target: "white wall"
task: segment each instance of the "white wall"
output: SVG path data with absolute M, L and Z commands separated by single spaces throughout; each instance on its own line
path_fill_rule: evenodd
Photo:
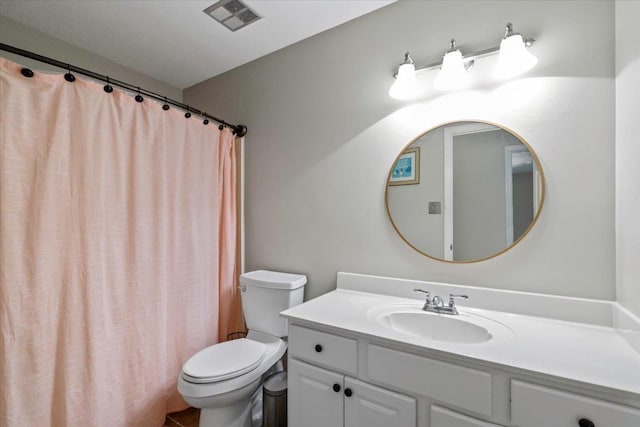
M 538 1 L 457 1 L 407 2 L 401 1 L 185 90 L 186 103 L 212 108 L 233 122 L 247 123 L 249 130 L 246 147 L 246 245 L 247 269 L 268 268 L 309 274 L 307 299 L 334 289 L 337 270 L 594 298 L 615 299 L 614 185 L 614 3 L 607 1 L 560 2 Z M 392 161 L 405 144 L 420 133 L 445 121 L 477 119 L 500 123 L 521 135 L 539 155 L 547 180 L 547 197 L 538 223 L 519 245 L 501 256 L 480 263 L 454 265 L 432 260 L 415 252 L 398 237 L 387 218 L 384 206 L 385 179 Z M 509 20 L 521 32 L 539 39 L 531 50 L 541 61 L 529 77 L 503 84 L 492 83 L 486 75 L 493 58 L 478 61 L 473 74 L 475 82 L 470 91 L 441 96 L 433 93 L 412 104 L 393 101 L 387 94 L 395 67 L 408 49 L 421 65 L 439 59 L 453 35 L 463 50 L 474 50 L 497 44 Z
M 182 100 L 182 90 L 131 69 L 88 51 L 75 46 L 0 15 L 0 42 L 58 60 L 72 64 L 143 88 L 161 94 L 178 101 Z M 43 70 L 61 72 L 60 69 L 0 50 L 0 56 L 32 68 L 36 70 Z
M 616 204 L 616 235 L 617 299 L 622 304 L 640 317 L 640 92 L 640 1 L 616 1 L 615 10 L 616 32 Z

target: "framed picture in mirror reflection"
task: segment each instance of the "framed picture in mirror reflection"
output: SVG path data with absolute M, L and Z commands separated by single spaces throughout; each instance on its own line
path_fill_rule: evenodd
M 405 150 L 398 158 L 393 166 L 389 179 L 389 185 L 395 186 L 396 185 L 403 185 L 420 184 L 420 147 L 413 147 Z

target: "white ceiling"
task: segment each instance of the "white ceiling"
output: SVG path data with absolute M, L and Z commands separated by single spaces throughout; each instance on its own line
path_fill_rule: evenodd
M 129 0 L 125 1 L 89 0 L 0 0 L 0 14 L 72 44 L 88 50 L 181 89 L 192 85 L 389 4 L 396 0 L 248 0 L 244 2 L 263 18 L 236 32 L 232 32 L 201 11 L 218 0 L 199 1 Z

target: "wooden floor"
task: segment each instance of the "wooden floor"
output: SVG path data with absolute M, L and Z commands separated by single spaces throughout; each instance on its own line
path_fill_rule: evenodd
M 200 410 L 195 408 L 189 408 L 184 411 L 168 414 L 165 420 L 164 427 L 198 427 L 200 415 Z

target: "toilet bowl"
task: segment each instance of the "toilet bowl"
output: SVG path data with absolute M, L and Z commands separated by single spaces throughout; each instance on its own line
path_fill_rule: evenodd
M 184 365 L 178 381 L 178 390 L 189 405 L 201 409 L 199 427 L 255 427 L 260 425 L 260 419 L 252 416 L 252 408 L 258 405 L 263 379 L 275 372 L 282 370 L 281 360 L 287 348 L 287 343 L 281 338 L 287 336 L 287 322 L 278 316 L 280 312 L 302 302 L 303 296 L 303 287 L 306 283 L 306 276 L 260 270 L 244 274 L 240 278 L 240 285 L 245 320 L 249 330 L 246 338 L 216 344 L 202 350 L 190 358 Z

